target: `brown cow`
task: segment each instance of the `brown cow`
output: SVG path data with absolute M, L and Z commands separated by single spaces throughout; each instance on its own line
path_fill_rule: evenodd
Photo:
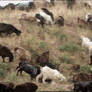
M 38 63 L 42 66 L 47 65 L 49 62 L 49 51 L 42 53 L 42 55 L 40 57 L 39 55 L 36 61 Z
M 92 74 L 84 73 L 77 73 L 79 74 L 75 74 L 73 77 L 73 80 L 74 82 L 79 81 L 88 81 L 92 80 Z
M 0 92 L 14 92 L 14 88 L 13 90 L 14 84 L 13 83 L 3 82 L 4 83 L 0 83 Z
M 3 59 L 3 62 L 5 62 L 5 57 L 9 57 L 9 62 L 12 62 L 14 58 L 13 54 L 9 48 L 0 44 L 0 55 Z
M 14 50 L 14 52 L 17 60 L 18 58 L 19 62 L 21 60 L 25 60 L 29 62 L 31 61 L 31 53 L 25 49 L 21 47 L 16 47 Z
M 33 83 L 27 82 L 28 83 L 21 84 L 16 86 L 14 90 L 14 92 L 37 92 L 35 91 L 39 88 L 38 87 L 37 85 Z

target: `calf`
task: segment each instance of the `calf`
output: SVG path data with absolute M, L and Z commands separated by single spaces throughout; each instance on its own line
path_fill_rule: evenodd
M 0 35 L 4 34 L 3 33 L 7 35 L 9 35 L 13 33 L 17 33 L 16 34 L 18 37 L 21 33 L 21 31 L 20 31 L 13 26 L 14 25 L 4 23 L 0 23 Z
M 0 45 L 0 56 L 2 56 L 3 60 L 4 63 L 5 61 L 5 57 L 9 57 L 9 62 L 12 62 L 14 58 L 13 54 L 8 47 Z
M 40 64 L 42 66 L 44 66 L 48 64 L 49 62 L 49 51 L 45 51 L 47 52 L 42 53 L 42 55 L 37 57 L 37 58 L 36 62 Z
M 87 81 L 83 82 L 78 82 L 74 84 L 74 92 L 92 92 L 92 81 Z
M 64 18 L 61 16 L 60 16 L 56 19 L 55 24 L 58 24 L 60 26 L 64 26 Z

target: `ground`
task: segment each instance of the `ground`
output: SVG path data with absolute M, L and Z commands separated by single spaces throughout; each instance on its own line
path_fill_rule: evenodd
M 0 18 L 0 22 L 8 23 L 12 24 L 17 28 L 21 30 L 22 32 L 21 36 L 18 37 L 14 34 L 13 34 L 9 37 L 0 37 L 0 44 L 6 45 L 8 47 L 14 52 L 14 48 L 17 46 L 19 46 L 23 47 L 31 52 L 33 56 L 33 60 L 35 63 L 35 54 L 37 54 L 39 55 L 45 51 L 49 50 L 50 52 L 50 62 L 53 62 L 54 64 L 58 64 L 60 65 L 59 69 L 64 76 L 66 76 L 66 77 L 68 81 L 66 82 L 59 83 L 47 84 L 36 83 L 36 80 L 32 81 L 33 82 L 37 84 L 39 86 L 38 91 L 61 91 L 67 91 L 72 90 L 73 86 L 72 79 L 73 74 L 76 73 L 71 68 L 72 65 L 77 64 L 81 65 L 81 66 L 80 72 L 89 72 L 90 70 L 91 65 L 87 65 L 90 63 L 88 52 L 87 49 L 86 49 L 81 46 L 81 42 L 80 35 L 84 35 L 88 37 L 92 40 L 92 30 L 88 28 L 84 28 L 86 27 L 81 28 L 78 26 L 77 19 L 79 17 L 83 19 L 84 19 L 85 13 L 90 12 L 92 12 L 92 9 L 88 9 L 82 6 L 82 4 L 76 4 L 72 10 L 70 10 L 66 8 L 66 4 L 62 3 L 57 3 L 56 6 L 50 7 L 48 9 L 53 12 L 55 18 L 57 18 L 59 16 L 63 16 L 65 20 L 65 24 L 64 27 L 60 27 L 56 25 L 46 25 L 44 29 L 37 25 L 27 21 L 23 21 L 23 26 L 20 22 L 19 19 L 21 16 L 21 14 L 25 13 L 29 16 L 34 17 L 35 13 L 43 6 L 38 7 L 36 10 L 32 10 L 29 12 L 16 10 L 10 11 L 12 10 L 0 10 L 0 14 L 1 14 Z M 19 61 L 18 62 L 15 58 L 13 63 L 2 63 L 2 59 L 0 59 L 0 81 L 7 82 L 5 81 L 13 82 L 16 84 L 20 84 L 22 83 L 31 81 L 29 74 L 28 76 L 26 73 L 23 73 L 23 76 L 16 76 L 16 67 Z

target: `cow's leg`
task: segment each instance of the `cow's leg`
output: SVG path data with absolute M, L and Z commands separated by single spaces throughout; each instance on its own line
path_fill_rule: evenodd
M 17 75 L 18 77 L 19 71 L 22 76 L 22 70 L 20 69 L 18 70 L 16 75 Z
M 92 65 L 92 55 L 90 55 L 90 65 Z
M 40 83 L 39 82 L 39 80 L 42 79 L 43 76 L 42 73 L 40 74 L 36 77 L 36 82 Z
M 5 58 L 6 57 L 2 56 L 3 62 L 5 62 Z

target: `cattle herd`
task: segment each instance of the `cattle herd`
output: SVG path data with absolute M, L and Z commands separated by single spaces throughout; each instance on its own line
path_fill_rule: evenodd
M 6 57 L 9 57 L 9 62 L 13 62 L 15 58 L 19 60 L 19 64 L 16 67 L 16 72 L 17 70 L 16 76 L 23 75 L 22 72 L 23 71 L 28 74 L 30 75 L 31 80 L 35 79 L 37 83 L 44 83 L 42 84 L 49 83 L 55 83 L 56 81 L 61 82 L 66 81 L 64 82 L 68 81 L 66 77 L 60 72 L 58 68 L 59 66 L 60 65 L 56 65 L 50 62 L 49 57 L 50 51 L 45 51 L 47 52 L 42 53 L 42 55 L 37 55 L 36 62 L 36 64 L 30 64 L 31 58 L 32 60 L 32 56 L 30 52 L 31 51 L 26 50 L 22 47 L 18 47 L 14 48 L 14 53 L 6 46 L 0 44 L 0 55 L 2 58 L 4 63 Z M 55 20 L 54 15 L 51 11 L 46 8 L 42 8 L 37 12 L 35 13 L 34 20 L 27 19 L 31 21 L 31 22 L 34 21 L 39 25 L 37 26 L 41 26 L 43 30 L 45 27 L 45 25 L 57 25 L 60 27 L 61 27 L 67 24 L 65 24 L 65 20 L 63 16 L 58 16 Z M 92 92 L 92 74 L 80 73 L 78 73 L 73 76 L 72 80 L 74 84 L 74 88 L 73 91 L 76 92 Z M 22 84 L 16 85 L 14 83 L 10 83 L 4 82 L 6 83 L 1 82 L 0 85 L 0 92 L 35 92 L 38 88 L 38 86 L 34 83 L 30 83 L 30 82 Z M 5 23 L 0 23 L 0 36 L 3 37 L 8 36 L 9 38 L 11 34 L 15 33 L 18 36 L 16 37 L 20 37 L 23 31 L 16 28 L 13 25 Z M 82 47 L 86 47 L 88 49 L 90 61 L 90 65 L 92 65 L 92 52 L 91 54 L 92 48 L 92 41 L 87 37 L 83 35 L 81 35 L 80 38 L 82 41 Z M 12 4 L 10 4 L 4 7 L 0 7 L 0 8 L 4 9 L 8 7 L 12 9 L 10 10 L 14 10 L 15 8 L 16 7 L 21 10 L 27 9 L 26 10 L 28 11 L 33 8 L 35 7 L 34 3 L 32 2 L 25 5 L 20 3 L 16 5 Z M 88 26 L 91 30 L 92 20 L 92 15 L 89 13 L 85 15 L 85 19 L 81 19 L 79 16 L 78 19 L 79 27 Z M 70 8 L 68 7 L 72 8 L 75 3 L 75 0 L 69 0 L 67 7 Z M 54 0 L 46 0 L 45 4 L 47 7 L 48 3 L 52 5 L 53 7 L 55 4 Z M 75 71 L 80 69 L 80 65 L 77 65 L 72 68 L 75 70 Z M 91 7 L 89 4 L 85 3 L 84 4 L 85 6 L 91 8 Z M 23 19 L 27 18 L 25 14 Z M 84 25 L 80 25 L 83 24 L 84 22 Z M 21 21 L 21 19 L 18 20 Z

